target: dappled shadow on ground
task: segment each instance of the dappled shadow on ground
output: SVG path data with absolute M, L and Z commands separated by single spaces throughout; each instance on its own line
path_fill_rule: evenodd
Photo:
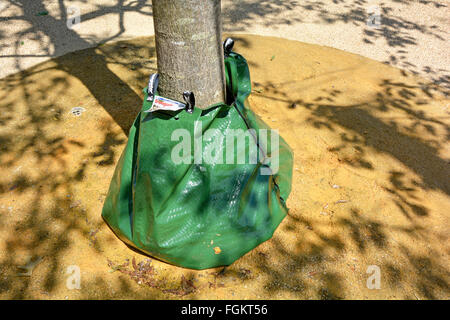
M 109 70 L 107 64 L 112 61 L 106 61 L 103 55 L 95 54 L 94 50 L 79 52 L 80 55 L 86 54 L 86 59 L 82 62 L 92 65 L 88 71 L 76 65 L 79 60 L 72 61 L 72 56 L 68 55 L 61 62 L 61 69 L 75 76 L 86 85 L 96 99 L 103 105 L 109 105 L 108 109 L 117 124 L 118 123 L 126 133 L 131 122 L 127 115 L 120 111 L 119 105 L 128 104 L 132 106 L 131 115 L 135 114 L 140 103 L 139 96 L 125 83 Z M 46 12 L 46 7 L 42 1 L 35 1 L 31 6 L 25 1 L 13 1 L 10 5 L 19 7 L 23 12 L 22 16 L 1 18 L 6 21 L 25 21 L 31 26 L 18 34 L 14 48 L 15 52 L 19 52 L 21 39 L 31 36 L 45 43 L 47 38 L 51 45 L 44 48 L 48 56 L 59 56 L 67 51 L 63 45 L 70 43 L 73 48 L 80 49 L 91 47 L 94 42 L 80 36 L 75 30 L 68 27 L 68 9 L 64 1 L 59 1 L 59 18 L 48 14 L 43 17 L 37 16 L 37 13 Z M 121 0 L 116 5 L 110 6 L 99 6 L 97 10 L 83 15 L 79 18 L 85 22 L 107 14 L 118 14 L 120 27 L 118 33 L 103 41 L 113 40 L 118 37 L 124 32 L 123 19 L 125 13 L 131 11 L 143 13 L 150 6 L 144 1 L 139 1 L 127 4 Z M 145 51 L 141 53 L 139 61 L 129 60 L 127 67 L 134 70 L 143 64 L 150 63 L 149 59 L 153 56 L 154 52 Z M 16 60 L 17 68 L 20 69 L 20 55 L 17 55 Z M 121 95 L 118 99 L 114 99 L 111 91 Z M 109 90 L 98 83 L 103 81 Z M 128 101 L 122 101 L 122 96 L 127 97 Z M 154 48 L 150 45 L 149 50 Z
M 410 58 L 411 49 L 425 45 L 418 36 L 441 41 L 444 49 L 448 31 L 437 22 L 440 18 L 433 17 L 428 21 L 417 20 L 417 15 L 407 16 L 403 12 L 410 10 L 422 10 L 425 16 L 436 13 L 430 9 L 448 10 L 447 4 L 442 1 L 426 0 L 416 2 L 399 0 L 386 3 L 377 3 L 367 0 L 300 1 L 296 0 L 271 1 L 267 0 L 223 0 L 222 5 L 224 30 L 228 32 L 246 32 L 256 26 L 268 27 L 273 29 L 296 25 L 339 26 L 343 24 L 358 28 L 347 30 L 354 33 L 356 38 L 361 38 L 362 43 L 374 49 L 387 53 L 386 63 L 429 77 L 435 83 L 449 88 L 449 79 L 448 70 L 432 65 L 417 65 L 417 58 Z M 13 16 L 1 16 L 0 21 L 4 27 L 0 29 L 0 35 L 9 35 L 8 24 L 11 23 L 28 25 L 15 34 L 7 37 L 15 39 L 13 45 L 5 44 L 0 59 L 14 58 L 17 70 L 21 70 L 20 66 L 22 58 L 44 57 L 55 57 L 72 50 L 85 48 L 116 39 L 126 34 L 125 17 L 134 17 L 130 14 L 138 14 L 152 19 L 152 8 L 150 0 L 127 1 L 119 0 L 97 5 L 93 8 L 82 10 L 80 20 L 82 24 L 89 24 L 99 18 L 109 16 L 117 17 L 111 30 L 118 30 L 114 33 L 102 36 L 80 35 L 75 28 L 68 28 L 67 21 L 73 19 L 73 15 L 69 9 L 76 4 L 83 8 L 83 1 L 76 3 L 60 0 L 54 6 L 43 1 L 3 0 L 3 11 L 14 12 Z M 23 41 L 36 41 L 38 54 L 24 53 L 21 49 Z M 47 15 L 38 15 L 47 10 L 52 11 Z M 290 34 L 279 34 L 284 37 L 290 37 Z M 379 14 L 380 18 L 374 18 Z
M 264 266 L 263 270 L 288 286 L 285 290 L 281 284 L 277 289 L 289 291 L 298 286 L 308 292 L 308 278 L 315 278 L 322 298 L 348 298 L 348 286 L 359 286 L 363 297 L 422 298 L 448 298 L 448 255 L 444 243 L 449 226 L 446 217 L 449 206 L 450 183 L 449 150 L 450 117 L 444 88 L 397 70 L 377 64 L 363 63 L 357 58 L 334 56 L 333 60 L 342 59 L 340 66 L 328 67 L 326 59 L 317 50 L 314 58 L 301 61 L 296 68 L 306 70 L 316 64 L 313 74 L 303 71 L 303 81 L 290 82 L 283 78 L 284 62 L 292 59 L 292 53 L 273 52 L 276 58 L 261 69 L 274 78 L 258 82 L 263 75 L 256 67 L 253 74 L 254 87 L 252 101 L 258 112 L 289 141 L 296 154 L 293 197 L 289 203 L 291 211 L 284 225 L 285 234 L 277 233 L 273 243 L 280 264 L 273 267 Z M 382 271 L 385 292 L 374 293 L 364 287 L 368 275 L 364 274 L 368 265 L 378 265 Z M 316 261 L 308 261 L 304 254 L 306 249 L 307 257 L 316 256 Z M 290 270 L 288 277 L 282 270 Z M 299 45 L 297 50 L 307 50 Z M 335 75 L 340 68 L 340 76 Z
M 294 150 L 295 157 L 292 195 L 288 200 L 289 213 L 272 238 L 225 269 L 194 271 L 171 266 L 133 251 L 116 238 L 100 217 L 103 201 L 118 158 L 126 142 L 126 134 L 141 104 L 141 90 L 148 76 L 156 68 L 152 39 L 142 38 L 69 54 L 0 80 L 0 212 L 2 216 L 0 224 L 0 296 L 4 298 L 187 298 L 336 299 L 363 298 L 448 298 L 448 227 L 449 195 L 448 112 L 441 88 L 380 64 L 335 50 L 277 39 L 241 35 L 235 49 L 249 59 L 254 87 L 250 103 L 268 124 L 277 129 Z M 80 266 L 82 290 L 68 290 L 66 269 L 72 265 Z M 368 265 L 380 266 L 381 290 L 369 290 L 366 285 Z M 26 264 L 29 257 L 32 262 L 42 257 L 30 276 L 17 277 L 18 266 Z M 85 108 L 79 117 L 71 113 L 72 107 Z
M 447 36 L 447 32 L 443 26 L 439 26 L 437 19 L 430 19 L 429 23 L 416 20 L 416 16 L 406 16 L 400 12 L 412 10 L 410 6 L 414 5 L 414 10 L 427 10 L 432 8 L 445 10 L 448 5 L 442 1 L 420 1 L 416 3 L 409 1 L 376 2 L 368 0 L 301 1 L 294 0 L 280 1 L 244 0 L 224 2 L 224 22 L 225 30 L 231 32 L 244 32 L 251 29 L 255 25 L 263 25 L 267 27 L 276 28 L 297 24 L 303 24 L 307 27 L 312 24 L 320 26 L 348 24 L 359 29 L 355 33 L 356 38 L 361 37 L 361 41 L 366 45 L 374 49 L 389 53 L 389 58 L 384 62 L 414 73 L 428 76 L 433 82 L 449 89 L 450 83 L 449 70 L 431 66 L 419 66 L 412 62 L 408 56 L 411 48 L 423 45 L 418 38 L 418 35 L 441 41 L 444 48 Z M 293 37 L 288 33 L 279 35 L 285 37 Z
M 404 83 L 383 79 L 379 85 L 380 90 L 372 102 L 342 106 L 333 104 L 335 95 L 316 98 L 314 103 L 302 105 L 302 101 L 292 102 L 299 108 L 305 107 L 312 111 L 308 121 L 318 128 L 326 128 L 333 131 L 336 126 L 351 131 L 352 135 L 341 133 L 342 144 L 331 147 L 329 151 L 338 152 L 350 145 L 360 153 L 355 157 L 347 157 L 341 160 L 351 166 L 374 169 L 370 161 L 365 158 L 365 148 L 373 148 L 381 153 L 389 154 L 418 175 L 421 181 L 415 183 L 425 189 L 436 189 L 450 195 L 450 182 L 446 178 L 450 174 L 447 159 L 443 159 L 439 155 L 443 150 L 450 133 L 449 120 L 430 117 L 421 109 L 414 110 L 414 105 L 419 104 L 425 105 L 434 97 L 430 92 L 434 86 L 426 85 L 408 85 Z M 409 120 L 407 125 L 391 120 L 387 121 L 372 114 L 372 110 L 383 112 L 398 113 L 400 117 L 405 117 Z M 391 184 L 397 188 L 400 184 L 397 179 L 404 175 L 400 172 L 391 172 Z M 433 140 L 431 141 L 424 140 L 422 136 L 416 136 L 415 133 L 420 131 L 428 133 Z M 395 142 L 391 141 L 391 137 L 396 137 Z M 325 99 L 327 103 L 320 103 Z
M 47 298 L 64 298 L 62 291 L 73 298 L 73 293 L 66 288 L 66 269 L 73 264 L 81 267 L 83 277 L 89 279 L 84 285 L 83 293 L 77 296 L 84 298 L 106 298 L 100 288 L 110 286 L 104 276 L 98 276 L 97 271 L 103 268 L 108 270 L 106 257 L 99 259 L 104 253 L 103 244 L 97 239 L 103 230 L 108 230 L 99 215 L 115 164 L 126 141 L 126 135 L 142 103 L 141 90 L 149 74 L 155 70 L 154 47 L 146 38 L 144 42 L 120 43 L 105 48 L 87 49 L 61 57 L 33 68 L 0 80 L 1 118 L 0 136 L 1 144 L 0 166 L 1 170 L 0 189 L 1 216 L 0 235 L 2 245 L 0 263 L 1 274 L 0 296 L 17 299 L 34 297 Z M 127 281 L 119 279 L 121 289 L 116 292 L 126 295 L 132 292 Z M 37 261 L 33 273 L 27 276 L 19 276 L 22 271 L 19 266 L 31 266 Z M 83 256 L 92 254 L 93 259 L 83 268 Z M 72 113 L 74 107 L 84 108 L 80 116 Z M 145 297 L 158 297 L 151 294 Z
M 13 1 L 5 0 L 3 10 L 10 9 L 14 9 L 15 15 L 0 17 L 0 21 L 6 25 L 9 23 L 20 23 L 25 22 L 28 26 L 14 35 L 15 41 L 13 51 L 16 57 L 27 56 L 19 54 L 22 41 L 30 38 L 41 42 L 40 50 L 44 53 L 35 56 L 46 56 L 55 57 L 67 52 L 66 46 L 70 46 L 72 49 L 83 49 L 98 44 L 99 39 L 103 43 L 116 39 L 125 32 L 124 19 L 125 14 L 132 12 L 147 15 L 151 19 L 152 14 L 151 9 L 151 1 L 145 0 L 129 1 L 119 0 L 106 4 L 96 6 L 94 10 L 87 12 L 81 10 L 84 2 L 75 3 L 67 1 L 58 0 L 56 6 L 58 10 L 54 15 L 47 10 L 54 8 L 44 1 L 40 0 L 31 2 L 24 0 Z M 68 21 L 74 21 L 75 14 L 69 9 L 75 6 L 79 6 L 81 13 L 79 20 L 84 23 L 108 15 L 117 15 L 118 31 L 114 34 L 102 39 L 91 38 L 87 36 L 83 37 L 79 35 L 75 29 L 69 27 Z M 5 58 L 12 55 L 4 55 Z

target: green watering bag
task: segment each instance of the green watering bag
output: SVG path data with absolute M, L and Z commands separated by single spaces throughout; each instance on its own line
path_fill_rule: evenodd
M 144 89 L 145 96 L 143 107 L 130 130 L 128 142 L 119 160 L 103 207 L 102 216 L 118 237 L 128 244 L 149 255 L 174 265 L 195 269 L 211 268 L 230 264 L 263 242 L 271 238 L 275 230 L 287 213 L 285 202 L 291 190 L 293 158 L 292 150 L 282 138 L 250 110 L 247 99 L 251 92 L 251 84 L 247 61 L 240 55 L 231 51 L 225 58 L 227 88 L 231 98 L 230 103 L 210 106 L 207 110 L 193 109 L 192 114 L 183 110 L 177 112 L 165 111 L 146 112 L 155 101 L 147 101 L 148 88 Z

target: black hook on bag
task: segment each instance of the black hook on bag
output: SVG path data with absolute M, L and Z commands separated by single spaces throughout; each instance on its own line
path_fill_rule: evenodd
M 183 91 L 183 97 L 186 103 L 186 107 L 185 109 L 187 112 L 192 114 L 194 109 L 195 103 L 195 97 L 193 92 L 189 91 L 185 91 L 184 93 Z
M 223 45 L 224 53 L 225 57 L 228 57 L 232 50 L 234 45 L 234 40 L 231 38 L 226 38 L 224 42 L 223 41 Z

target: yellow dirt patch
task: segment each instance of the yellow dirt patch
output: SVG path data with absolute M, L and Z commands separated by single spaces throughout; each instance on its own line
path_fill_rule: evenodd
M 156 71 L 156 57 L 153 38 L 140 38 L 72 53 L 0 80 L 0 298 L 78 299 L 82 298 L 235 299 L 406 299 L 449 298 L 449 231 L 450 193 L 449 104 L 443 89 L 404 72 L 356 55 L 329 48 L 269 37 L 237 35 L 235 50 L 248 59 L 253 84 L 252 107 L 272 128 L 277 129 L 294 150 L 295 157 L 292 194 L 288 200 L 289 213 L 272 238 L 226 269 L 196 271 L 175 267 L 147 257 L 129 248 L 112 233 L 100 216 L 103 203 L 116 163 L 126 143 L 126 134 L 142 104 L 142 88 L 146 85 L 149 74 Z M 367 282 L 372 273 L 367 273 L 369 266 L 379 266 L 381 278 L 380 289 L 368 289 Z M 81 289 L 70 289 L 73 269 L 81 273 Z M 74 107 L 82 107 L 80 116 L 70 113 Z

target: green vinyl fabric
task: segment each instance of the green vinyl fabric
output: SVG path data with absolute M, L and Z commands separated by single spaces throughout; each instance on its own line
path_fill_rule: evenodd
M 144 89 L 145 97 L 143 106 L 130 130 L 128 142 L 117 164 L 102 211 L 102 216 L 117 236 L 128 244 L 153 257 L 178 266 L 195 269 L 202 269 L 229 265 L 263 242 L 271 238 L 275 230 L 287 213 L 285 202 L 291 190 L 293 152 L 281 137 L 276 141 L 277 133 L 271 130 L 250 108 L 247 99 L 251 92 L 250 74 L 246 60 L 239 54 L 231 52 L 225 59 L 227 89 L 231 97 L 230 104 L 211 105 L 206 111 L 195 108 L 192 114 L 184 111 L 174 112 L 143 112 L 151 107 L 153 101 L 147 101 L 147 89 Z M 242 133 L 228 140 L 230 130 Z M 183 141 L 189 148 L 190 153 L 180 147 Z M 184 162 L 174 161 L 173 154 L 178 155 Z M 242 139 L 238 149 L 238 136 Z M 240 156 L 245 157 L 245 161 L 239 161 Z

